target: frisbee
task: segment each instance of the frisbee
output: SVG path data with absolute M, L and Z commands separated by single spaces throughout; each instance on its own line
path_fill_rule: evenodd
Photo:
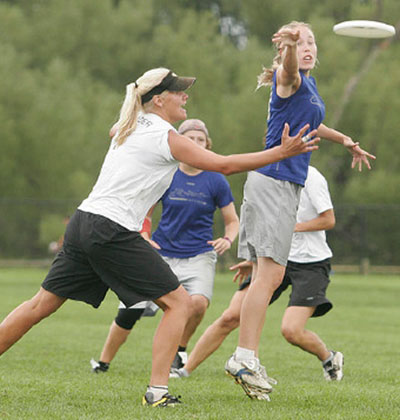
M 394 26 L 386 24 L 381 22 L 366 20 L 352 20 L 339 23 L 333 26 L 333 30 L 336 34 L 346 36 L 365 38 L 386 38 L 395 35 L 396 31 Z

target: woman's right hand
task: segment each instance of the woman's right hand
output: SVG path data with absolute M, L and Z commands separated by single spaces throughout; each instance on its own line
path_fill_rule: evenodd
M 316 144 L 320 141 L 320 137 L 315 137 L 317 134 L 317 130 L 313 130 L 304 136 L 305 132 L 310 128 L 309 124 L 307 124 L 300 129 L 297 135 L 291 137 L 289 134 L 290 127 L 288 123 L 285 123 L 281 139 L 281 147 L 284 158 L 290 157 L 304 153 L 310 152 L 318 149 L 320 147 Z

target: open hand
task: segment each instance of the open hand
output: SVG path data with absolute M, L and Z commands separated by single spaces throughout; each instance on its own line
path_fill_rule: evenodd
M 239 284 L 240 284 L 252 273 L 252 269 L 253 263 L 250 261 L 243 261 L 230 267 L 228 268 L 232 271 L 237 270 L 237 271 L 234 276 L 233 281 L 235 283 L 238 278 L 239 280 Z
M 320 141 L 320 137 L 313 137 L 317 135 L 317 130 L 313 130 L 304 136 L 305 132 L 309 129 L 310 125 L 307 124 L 301 128 L 297 134 L 293 137 L 289 136 L 290 127 L 288 123 L 285 123 L 281 139 L 281 145 L 283 153 L 285 158 L 297 155 L 303 153 L 311 152 L 318 149 L 317 143 Z
M 371 166 L 368 158 L 375 160 L 377 157 L 360 148 L 358 142 L 354 143 L 350 138 L 346 138 L 343 144 L 349 151 L 353 157 L 351 168 L 355 168 L 358 164 L 358 169 L 361 173 L 363 162 L 369 170 L 371 170 Z

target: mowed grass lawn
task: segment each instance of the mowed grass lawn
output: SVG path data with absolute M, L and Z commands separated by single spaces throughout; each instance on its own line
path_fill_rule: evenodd
M 400 419 L 400 378 L 399 374 L 400 348 L 400 276 L 381 276 L 333 275 L 328 294 L 334 304 L 334 309 L 323 318 L 310 320 L 309 327 L 320 335 L 330 348 L 342 351 L 345 356 L 345 377 L 341 383 L 328 383 L 323 379 L 321 365 L 314 357 L 286 343 L 280 334 L 280 320 L 288 300 L 288 291 L 269 309 L 260 347 L 260 356 L 270 375 L 279 380 L 270 403 L 250 400 L 234 382 L 224 374 L 224 363 L 236 347 L 237 331 L 231 334 L 218 351 L 186 379 L 174 379 L 170 381 L 170 393 L 182 395 L 183 405 L 164 409 L 141 407 L 141 399 L 149 379 L 152 337 L 161 314 L 140 321 L 114 361 L 108 374 L 96 375 L 91 373 L 89 362 L 91 357 L 98 357 L 117 307 L 117 298 L 110 292 L 100 308 L 96 310 L 82 303 L 69 301 L 58 312 L 35 327 L 9 351 L 0 358 L 0 419 L 261 419 L 322 419 L 383 419 Z M 0 317 L 4 318 L 16 305 L 29 298 L 36 292 L 47 271 L 37 269 L 0 269 Z M 214 299 L 190 346 L 189 351 L 202 332 L 226 307 L 236 287 L 231 281 L 231 274 L 217 274 Z

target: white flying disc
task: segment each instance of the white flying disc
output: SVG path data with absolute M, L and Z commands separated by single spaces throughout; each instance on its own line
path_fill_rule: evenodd
M 393 36 L 396 32 L 395 27 L 381 22 L 365 20 L 350 20 L 352 21 L 347 21 L 334 25 L 333 30 L 336 34 L 340 35 L 356 37 L 367 38 L 384 38 Z

